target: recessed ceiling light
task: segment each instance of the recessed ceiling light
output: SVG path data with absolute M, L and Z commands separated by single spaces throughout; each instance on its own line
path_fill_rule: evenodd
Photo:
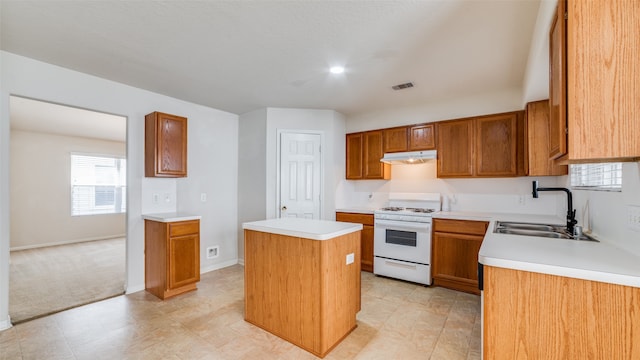
M 340 66 L 334 66 L 330 68 L 330 72 L 333 74 L 340 74 L 344 73 L 345 70 L 344 67 Z

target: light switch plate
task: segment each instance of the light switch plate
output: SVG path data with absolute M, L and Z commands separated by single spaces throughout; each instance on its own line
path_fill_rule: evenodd
M 628 205 L 627 206 L 627 227 L 632 230 L 640 232 L 640 206 Z
M 351 253 L 346 255 L 346 264 L 348 265 L 353 263 L 355 258 L 354 253 Z

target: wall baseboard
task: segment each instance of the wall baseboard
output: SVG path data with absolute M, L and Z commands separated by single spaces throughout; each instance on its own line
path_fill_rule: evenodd
M 238 264 L 238 259 L 235 259 L 231 260 L 216 264 L 206 267 L 200 269 L 200 273 L 202 274 L 220 269 Z
M 145 290 L 145 284 L 139 284 L 137 285 L 127 286 L 125 290 L 125 295 L 126 295 L 134 293 Z
M 119 234 L 105 237 L 101 237 L 87 238 L 75 240 L 66 241 L 50 243 L 23 246 L 13 247 L 10 248 L 10 251 L 26 250 L 31 249 L 42 248 L 46 247 L 62 245 L 78 243 L 84 242 L 104 240 L 119 238 L 125 238 L 127 234 Z
M 7 315 L 7 319 L 2 321 L 0 321 L 0 331 L 6 330 L 12 327 L 11 320 L 10 322 L 10 317 L 11 316 Z
M 235 265 L 240 263 L 240 260 L 236 259 L 231 260 L 216 264 L 206 267 L 200 269 L 200 273 L 202 274 Z M 132 286 L 127 286 L 125 294 L 130 294 L 141 291 L 145 290 L 145 285 L 143 284 Z M 242 258 L 242 265 L 244 265 L 244 261 Z
M 238 262 L 238 264 L 244 266 L 244 259 L 240 259 L 239 257 Z

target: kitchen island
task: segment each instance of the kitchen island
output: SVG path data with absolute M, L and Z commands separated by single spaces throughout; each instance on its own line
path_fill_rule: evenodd
M 356 314 L 360 309 L 360 239 L 362 224 L 292 218 L 282 218 L 244 223 L 245 295 L 245 320 L 318 356 L 323 357 L 356 327 Z

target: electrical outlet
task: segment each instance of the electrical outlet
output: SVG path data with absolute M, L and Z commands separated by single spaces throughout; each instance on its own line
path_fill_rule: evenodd
M 205 193 L 201 193 L 200 196 L 200 201 L 202 202 L 206 202 L 207 200 L 207 194 Z
M 632 230 L 640 232 L 640 206 L 628 205 L 627 206 L 627 227 Z
M 159 195 L 158 193 L 154 193 L 152 196 L 152 200 L 154 204 L 158 204 L 159 200 Z
M 355 253 L 350 253 L 346 255 L 346 264 L 348 265 L 353 263 L 355 259 L 354 254 Z
M 212 247 L 207 247 L 206 250 L 206 255 L 207 259 L 210 259 L 215 258 L 219 256 L 219 246 L 214 246 Z
M 519 195 L 518 200 L 519 205 L 520 205 L 524 206 L 526 203 L 526 199 L 525 195 Z

